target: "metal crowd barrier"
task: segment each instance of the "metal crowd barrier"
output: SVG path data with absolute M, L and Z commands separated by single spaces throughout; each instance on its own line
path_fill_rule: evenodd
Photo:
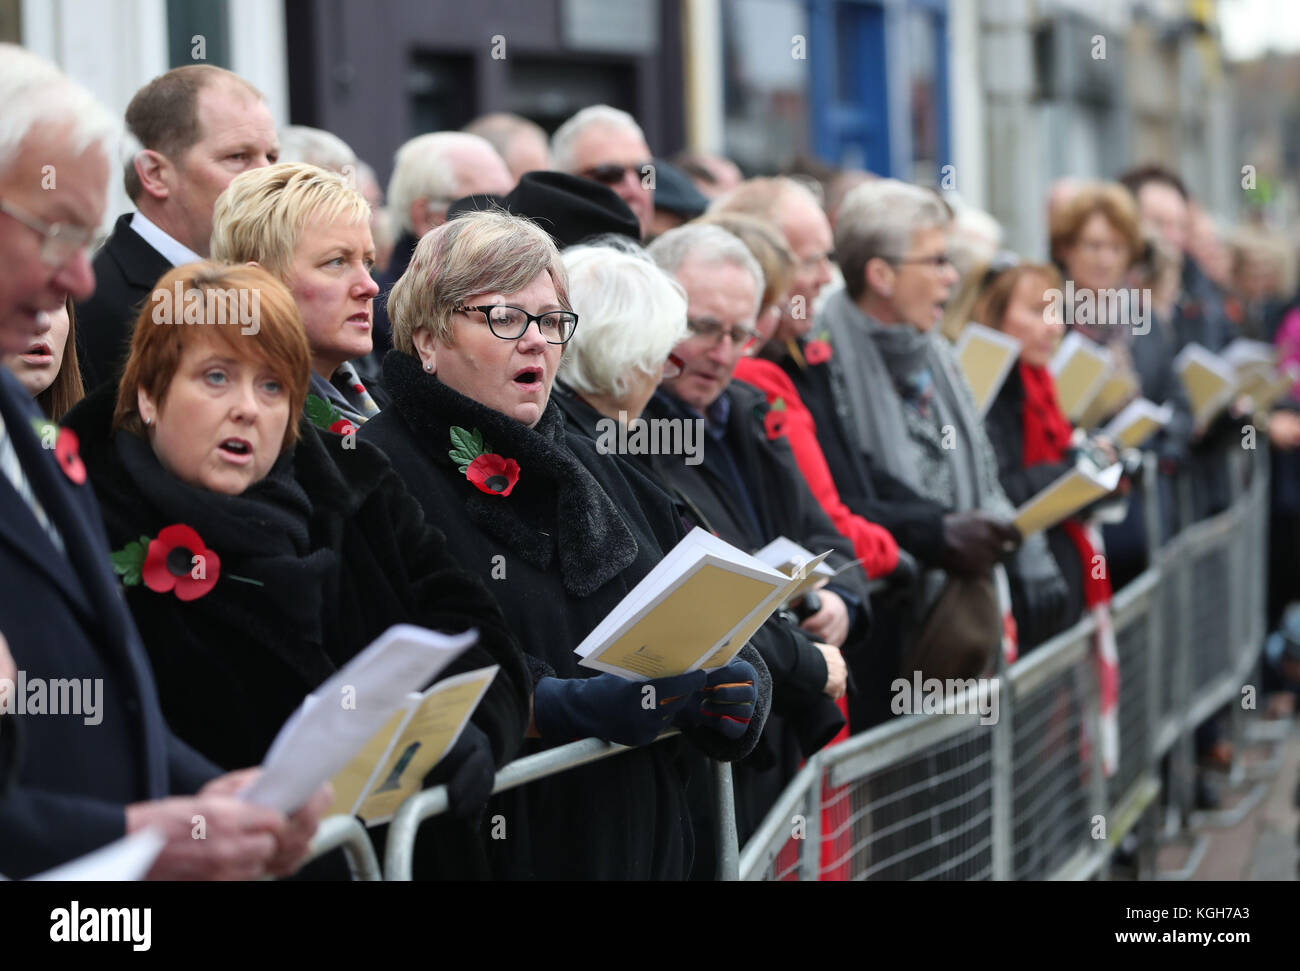
M 1257 663 L 1265 632 L 1265 556 L 1268 514 L 1267 456 L 1261 449 L 1232 471 L 1244 485 L 1228 510 L 1188 527 L 1154 552 L 1149 568 L 1116 595 L 1110 609 L 1120 671 L 1118 761 L 1110 778 L 1103 776 L 1098 671 L 1094 656 L 1095 622 L 1091 615 L 997 674 L 999 714 L 996 724 L 983 725 L 969 698 L 948 712 L 901 716 L 811 757 L 741 852 L 740 877 L 753 880 L 862 879 L 1087 879 L 1102 873 L 1119 841 L 1135 830 L 1147 849 L 1154 840 L 1149 811 L 1162 791 L 1161 760 L 1168 760 L 1169 801 L 1183 824 L 1190 818 L 1195 767 L 1191 735 L 1198 724 L 1239 698 Z M 1153 470 L 1145 477 L 1148 524 L 1160 524 Z
M 1136 827 L 1148 849 L 1154 837 L 1149 810 L 1164 788 L 1171 811 L 1184 825 L 1192 814 L 1193 732 L 1198 724 L 1235 699 L 1255 668 L 1264 637 L 1268 500 L 1267 458 L 1262 449 L 1255 460 L 1233 471 L 1244 486 L 1229 510 L 1186 528 L 1153 552 L 1150 567 L 1115 596 L 1110 610 L 1120 670 L 1118 763 L 1109 779 L 1103 776 L 1094 619 L 1089 616 L 996 675 L 998 720 L 983 725 L 974 687 L 958 699 L 954 713 L 913 714 L 896 718 L 811 757 L 742 849 L 738 849 L 730 765 L 715 763 L 715 828 L 719 879 L 815 880 L 828 879 L 1086 879 L 1103 872 L 1114 849 Z M 443 785 L 414 794 L 401 805 L 389 826 L 383 876 L 389 880 L 410 880 L 418 828 L 423 821 L 447 810 L 447 789 Z M 592 738 L 520 758 L 497 773 L 494 794 L 629 750 L 625 747 Z M 313 858 L 342 845 L 358 879 L 379 879 L 376 856 L 360 822 L 347 816 L 325 820 L 313 844 Z M 1154 470 L 1149 462 L 1146 482 L 1147 524 L 1153 538 L 1160 532 Z

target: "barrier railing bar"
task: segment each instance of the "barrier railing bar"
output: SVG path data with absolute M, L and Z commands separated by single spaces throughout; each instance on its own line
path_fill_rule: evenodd
M 360 881 L 380 881 L 382 877 L 374 848 L 364 826 L 356 817 L 344 815 L 333 815 L 322 820 L 311 843 L 304 864 L 313 861 L 338 848 L 342 848 L 352 873 L 353 879 Z

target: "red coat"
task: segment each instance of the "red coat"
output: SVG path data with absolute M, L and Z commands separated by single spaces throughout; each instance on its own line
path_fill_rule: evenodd
M 769 435 L 784 434 L 787 438 L 797 463 L 812 492 L 839 532 L 851 540 L 868 578 L 874 579 L 891 573 L 898 564 L 898 546 L 892 535 L 884 528 L 854 513 L 842 502 L 816 435 L 813 419 L 787 374 L 775 363 L 759 358 L 742 358 L 735 368 L 734 377 L 762 390 L 770 407 L 777 409 L 768 416 L 781 413 L 776 403 L 779 398 L 784 406 L 785 422 L 769 422 Z

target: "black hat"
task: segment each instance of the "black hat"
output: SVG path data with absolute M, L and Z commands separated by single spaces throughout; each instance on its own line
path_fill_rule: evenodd
M 570 174 L 552 171 L 532 171 L 524 174 L 516 187 L 504 197 L 482 195 L 465 197 L 452 203 L 446 216 L 449 220 L 468 212 L 502 207 L 514 215 L 530 218 L 549 233 L 561 249 L 596 235 L 611 233 L 627 236 L 636 241 L 640 241 L 640 225 L 632 210 L 609 188 L 596 182 Z
M 655 210 L 663 210 L 689 220 L 702 215 L 709 205 L 709 199 L 700 192 L 688 176 L 679 168 L 664 160 L 656 159 L 653 164 L 655 173 L 654 206 Z

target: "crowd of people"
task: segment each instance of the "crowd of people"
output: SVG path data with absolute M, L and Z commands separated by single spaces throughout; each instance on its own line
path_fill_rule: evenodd
M 812 753 L 893 717 L 893 680 L 911 672 L 989 675 L 1012 645 L 1022 656 L 1097 609 L 1150 558 L 1132 458 L 1118 496 L 1045 532 L 1021 536 L 1012 511 L 1085 455 L 1110 464 L 1123 450 L 1063 415 L 1048 365 L 1066 327 L 1047 296 L 1070 280 L 1075 299 L 1120 286 L 1140 292 L 1154 326 L 1102 319 L 1074 327 L 1134 370 L 1144 396 L 1176 412 L 1154 441 L 1163 489 L 1192 482 L 1194 505 L 1165 504 L 1164 535 L 1229 503 L 1227 451 L 1240 441 L 1241 412 L 1197 428 L 1172 363 L 1191 341 L 1215 351 L 1242 334 L 1300 351 L 1300 308 L 1285 301 L 1284 250 L 1258 235 L 1227 244 L 1171 171 L 1145 167 L 1114 183 L 1060 182 L 1050 198 L 1051 252 L 1023 259 L 1001 251 L 995 221 L 928 188 L 859 172 L 808 171 L 749 179 L 722 157 L 656 158 L 634 118 L 607 105 L 582 109 L 550 136 L 526 119 L 500 114 L 404 143 L 387 186 L 334 134 L 294 125 L 278 132 L 261 94 L 237 75 L 208 65 L 176 68 L 144 85 L 125 111 L 126 162 L 115 172 L 120 123 L 50 63 L 8 45 L 0 58 L 0 452 L 0 679 L 102 679 L 103 722 L 0 710 L 0 874 L 26 878 L 149 825 L 167 838 L 150 876 L 243 879 L 295 873 L 332 795 L 327 785 L 291 816 L 240 801 L 277 731 L 307 695 L 394 623 L 479 636 L 443 677 L 496 664 L 499 672 L 455 745 L 423 782 L 448 785 L 451 812 L 421 828 L 416 875 L 510 879 L 685 879 L 715 872 L 713 760 L 732 762 L 742 841 Z M 829 582 L 772 615 L 729 665 L 651 681 L 658 704 L 646 707 L 643 684 L 581 666 L 574 649 L 695 526 L 749 553 L 783 538 L 829 558 Z M 1017 338 L 1021 356 L 985 414 L 977 408 L 949 340 L 970 320 Z M 493 797 L 494 772 L 520 755 L 591 736 L 635 749 Z M 1284 551 L 1300 524 L 1300 406 L 1281 405 L 1269 419 Z M 647 422 L 703 429 L 691 453 L 610 449 L 604 429 Z M 120 173 L 133 206 L 94 252 L 110 179 Z M 1296 594 L 1294 571 L 1273 569 L 1275 621 Z M 303 875 L 339 875 L 328 855 Z M 1203 750 L 1224 757 L 1211 724 Z

